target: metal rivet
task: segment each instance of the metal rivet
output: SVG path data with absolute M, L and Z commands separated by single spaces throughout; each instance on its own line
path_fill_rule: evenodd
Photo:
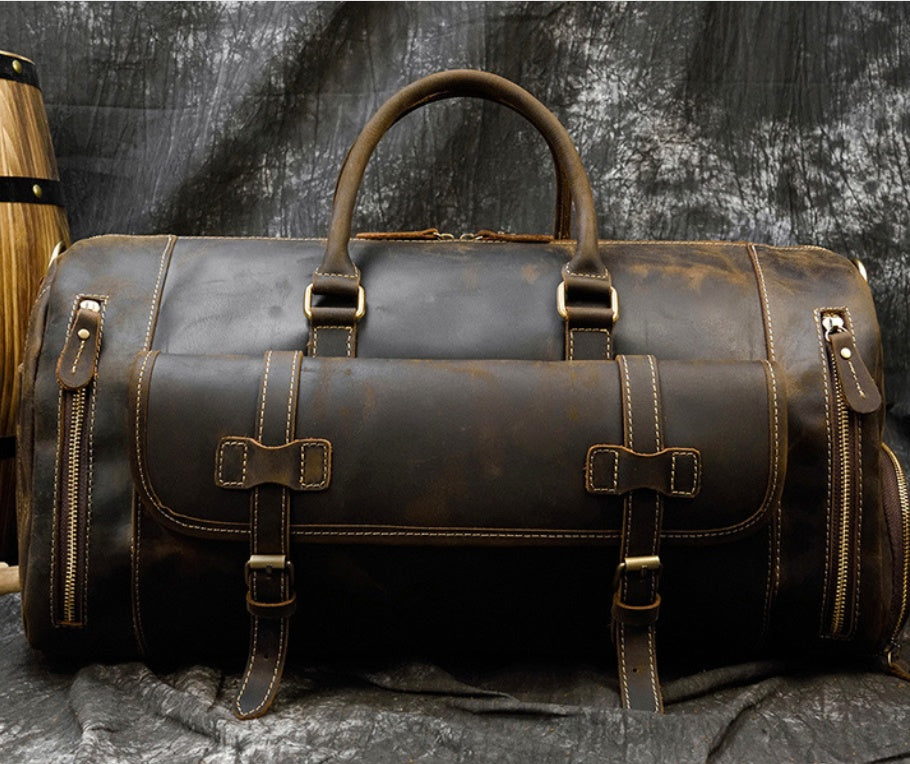
M 850 348 L 844 348 L 840 349 L 840 354 L 842 358 L 846 359 L 850 359 L 852 356 L 852 352 Z
M 15 73 L 21 74 L 23 69 L 21 62 L 18 60 L 13 60 L 12 67 Z
M 36 184 L 31 188 L 35 197 L 40 199 L 42 197 L 43 191 L 40 185 Z
M 77 332 L 77 336 L 82 340 L 87 340 L 90 336 L 91 332 L 87 329 L 83 328 Z

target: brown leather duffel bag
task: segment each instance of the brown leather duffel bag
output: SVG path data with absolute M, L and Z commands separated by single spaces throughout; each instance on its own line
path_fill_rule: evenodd
M 48 652 L 82 657 L 217 660 L 249 654 L 235 714 L 259 716 L 273 700 L 290 642 L 297 657 L 398 651 L 605 656 L 615 642 L 622 700 L 627 707 L 662 710 L 656 652 L 689 668 L 771 654 L 887 656 L 900 669 L 894 650 L 907 612 L 910 507 L 899 463 L 882 443 L 881 344 L 869 288 L 853 263 L 824 249 L 735 243 L 598 241 L 592 191 L 572 141 L 553 115 L 520 87 L 485 72 L 457 71 L 432 75 L 402 90 L 379 110 L 353 145 L 340 175 L 328 240 L 228 239 L 110 236 L 79 242 L 53 262 L 34 310 L 21 382 L 19 511 L 24 620 L 30 642 Z M 524 115 L 544 136 L 556 161 L 558 189 L 556 237 L 495 236 L 440 241 L 429 231 L 350 240 L 351 215 L 364 168 L 381 135 L 402 115 L 434 100 L 458 96 L 493 99 Z M 573 202 L 578 240 L 567 238 Z

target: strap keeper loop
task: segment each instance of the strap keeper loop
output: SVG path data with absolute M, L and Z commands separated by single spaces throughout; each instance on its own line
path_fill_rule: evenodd
M 641 606 L 630 605 L 622 602 L 619 592 L 615 592 L 613 600 L 611 615 L 613 622 L 625 625 L 641 627 L 656 623 L 659 617 L 661 598 L 659 594 L 655 595 L 654 601 L 649 604 Z
M 292 593 L 292 595 L 289 599 L 277 602 L 264 602 L 253 600 L 250 592 L 247 592 L 246 598 L 247 610 L 253 616 L 276 619 L 290 617 L 296 611 L 296 593 Z

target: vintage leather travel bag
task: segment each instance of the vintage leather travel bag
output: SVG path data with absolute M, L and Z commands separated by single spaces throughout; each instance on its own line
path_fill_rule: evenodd
M 234 710 L 242 719 L 263 714 L 274 698 L 287 653 L 301 659 L 399 652 L 474 656 L 573 655 L 608 664 L 614 648 L 622 703 L 634 709 L 662 710 L 657 657 L 688 670 L 765 655 L 887 656 L 892 664 L 907 610 L 910 521 L 906 483 L 894 456 L 883 443 L 882 353 L 870 288 L 852 261 L 820 248 L 709 242 L 599 241 L 591 188 L 577 152 L 556 118 L 523 89 L 497 76 L 466 70 L 435 74 L 406 87 L 380 108 L 352 146 L 339 177 L 327 241 L 107 236 L 79 242 L 52 262 L 33 313 L 21 378 L 18 514 L 25 628 L 35 648 L 82 659 L 248 660 Z M 555 161 L 558 192 L 555 237 L 491 234 L 471 240 L 438 239 L 432 230 L 351 239 L 351 217 L 367 161 L 384 132 L 412 109 L 455 95 L 492 99 L 520 113 L 544 136 Z

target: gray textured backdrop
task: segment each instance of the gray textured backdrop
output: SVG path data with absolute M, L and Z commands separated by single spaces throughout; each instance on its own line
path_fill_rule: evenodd
M 218 3 L 4 4 L 0 7 L 0 45 L 37 60 L 76 237 L 106 232 L 302 236 L 324 236 L 333 186 L 344 153 L 371 112 L 395 90 L 424 74 L 451 67 L 481 67 L 512 79 L 536 94 L 568 126 L 592 178 L 603 238 L 748 239 L 776 244 L 815 243 L 863 260 L 869 269 L 884 332 L 889 399 L 905 438 L 910 436 L 910 7 L 900 3 Z M 494 105 L 467 101 L 439 104 L 410 116 L 385 139 L 368 172 L 355 224 L 360 230 L 436 226 L 456 233 L 486 227 L 523 231 L 548 230 L 553 186 L 548 154 L 542 141 L 515 114 Z
M 603 238 L 751 239 L 776 244 L 813 243 L 866 261 L 884 332 L 891 436 L 907 461 L 910 434 L 910 4 L 834 3 L 373 3 L 0 4 L 0 47 L 31 57 L 38 65 L 75 237 L 109 232 L 297 236 L 324 236 L 334 182 L 345 151 L 372 111 L 395 90 L 422 75 L 444 68 L 476 67 L 502 74 L 532 91 L 559 116 L 574 138 L 592 179 Z M 0 683 L 15 690 L 0 707 L 0 741 L 13 758 L 192 760 L 429 761 L 778 760 L 867 760 L 909 756 L 907 687 L 877 674 L 795 675 L 770 663 L 681 681 L 669 688 L 671 715 L 661 720 L 620 714 L 600 673 L 582 668 L 567 678 L 537 667 L 519 674 L 448 672 L 424 664 L 291 675 L 275 715 L 245 727 L 234 725 L 225 707 L 236 677 L 200 668 L 159 677 L 136 665 L 50 672 L 26 649 L 8 597 L 0 614 Z M 513 113 L 478 101 L 440 103 L 409 116 L 385 139 L 369 169 L 355 222 L 360 230 L 437 227 L 457 233 L 485 228 L 545 232 L 550 227 L 553 186 L 549 155 L 542 141 Z

